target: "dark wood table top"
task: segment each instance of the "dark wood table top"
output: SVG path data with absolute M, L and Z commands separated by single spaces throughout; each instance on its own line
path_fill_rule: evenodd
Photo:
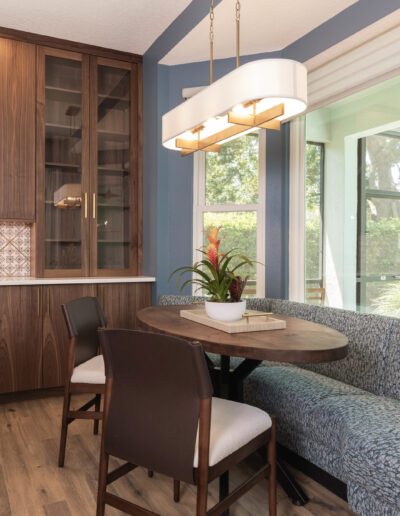
M 328 362 L 344 358 L 348 351 L 348 340 L 346 336 L 337 331 L 323 325 L 284 315 L 275 314 L 277 318 L 284 319 L 287 325 L 286 329 L 231 334 L 191 321 L 180 316 L 180 310 L 200 307 L 198 305 L 184 306 L 153 306 L 140 310 L 137 314 L 138 319 L 147 329 L 180 337 L 193 341 L 200 341 L 206 351 L 222 355 L 233 356 L 251 359 L 277 361 L 296 363 L 311 363 Z

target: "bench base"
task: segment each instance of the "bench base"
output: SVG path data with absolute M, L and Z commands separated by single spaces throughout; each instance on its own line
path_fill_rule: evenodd
M 324 487 L 348 503 L 347 494 L 347 484 L 331 475 L 324 470 L 313 464 L 289 449 L 279 444 L 277 444 L 278 457 L 282 459 L 290 465 L 305 474 Z

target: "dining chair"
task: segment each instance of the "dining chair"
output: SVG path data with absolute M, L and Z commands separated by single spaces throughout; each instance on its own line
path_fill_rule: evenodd
M 62 305 L 64 315 L 69 335 L 69 341 L 67 357 L 67 378 L 65 384 L 58 466 L 64 467 L 68 427 L 71 422 L 77 419 L 94 419 L 94 434 L 98 434 L 99 422 L 102 418 L 101 405 L 101 398 L 105 388 L 105 378 L 104 359 L 100 352 L 97 328 L 106 326 L 106 321 L 98 300 L 94 297 L 82 297 L 70 301 Z M 77 410 L 70 410 L 71 398 L 73 394 L 94 394 L 93 398 Z M 94 411 L 88 410 L 94 406 Z
M 269 479 L 269 516 L 276 516 L 276 482 L 275 423 L 266 412 L 249 405 L 212 397 L 212 387 L 201 343 L 190 343 L 179 338 L 147 332 L 133 330 L 101 329 L 99 333 L 105 361 L 106 377 L 103 430 L 100 457 L 97 506 L 97 516 L 104 516 L 106 504 L 129 514 L 156 514 L 106 490 L 107 486 L 139 466 L 197 486 L 196 516 L 210 515 L 216 516 L 224 512 L 245 493 L 268 475 Z M 207 511 L 207 489 L 210 481 L 222 477 L 235 465 L 260 449 L 265 451 L 265 464 L 247 480 L 222 499 L 212 508 Z M 121 459 L 125 462 L 112 471 L 108 472 L 109 456 Z

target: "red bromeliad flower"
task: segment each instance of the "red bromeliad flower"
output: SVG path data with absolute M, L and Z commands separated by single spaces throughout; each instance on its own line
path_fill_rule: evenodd
M 215 269 L 218 270 L 219 264 L 219 256 L 220 256 L 219 252 L 220 240 L 219 241 L 218 236 L 221 226 L 217 228 L 211 227 L 208 234 L 208 239 L 209 243 L 206 250 L 208 259 Z
M 173 275 L 178 274 L 177 284 L 181 290 L 190 284 L 196 285 L 196 289 L 206 293 L 212 302 L 239 302 L 247 281 L 247 277 L 243 278 L 237 274 L 238 269 L 245 266 L 252 266 L 255 262 L 237 252 L 236 247 L 224 253 L 219 251 L 221 240 L 218 238 L 221 227 L 210 227 L 207 236 L 208 244 L 197 250 L 202 253 L 203 258 L 192 266 L 184 266 L 177 269 L 170 275 L 170 279 Z M 233 259 L 234 262 L 232 271 L 229 267 Z M 185 278 L 185 275 L 191 276 Z

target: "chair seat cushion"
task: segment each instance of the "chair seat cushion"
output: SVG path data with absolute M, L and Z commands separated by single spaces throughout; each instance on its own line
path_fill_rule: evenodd
M 98 355 L 85 362 L 74 368 L 73 374 L 71 378 L 71 383 L 77 383 L 100 384 L 105 384 L 105 371 L 104 360 L 102 355 Z
M 273 425 L 270 416 L 262 410 L 248 405 L 218 398 L 212 398 L 209 462 L 209 466 L 213 466 L 239 449 L 267 430 Z M 194 467 L 198 467 L 198 436 L 197 436 L 194 460 Z

